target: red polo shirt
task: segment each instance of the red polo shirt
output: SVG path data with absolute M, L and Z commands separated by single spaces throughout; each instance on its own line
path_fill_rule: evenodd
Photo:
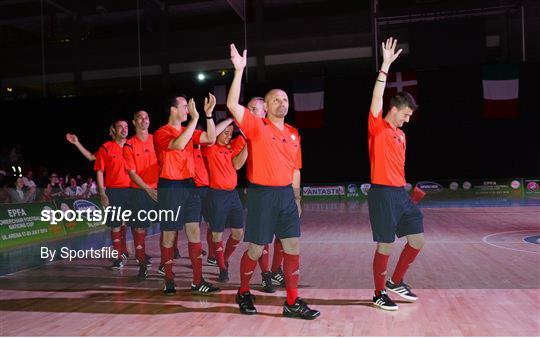
M 194 182 L 196 187 L 204 187 L 209 185 L 209 176 L 206 164 L 200 146 L 198 147 L 194 147 L 194 157 L 195 173 Z
M 162 178 L 172 180 L 181 180 L 195 177 L 195 169 L 193 151 L 193 144 L 199 144 L 202 131 L 200 130 L 195 130 L 192 137 L 183 150 L 173 149 L 169 149 L 169 143 L 178 137 L 185 129 L 184 127 L 177 129 L 170 125 L 166 124 L 157 130 L 154 134 L 154 144 L 159 166 L 159 177 Z
M 376 184 L 398 187 L 402 187 L 406 185 L 405 174 L 405 162 L 406 140 L 404 132 L 398 128 L 393 128 L 388 122 L 383 119 L 381 110 L 376 119 L 370 111 L 368 119 L 368 142 L 371 170 L 371 183 Z
M 96 160 L 94 166 L 94 171 L 103 171 L 105 175 L 105 180 L 104 184 L 106 188 L 128 188 L 131 181 L 127 172 L 123 156 L 123 148 L 116 142 L 112 140 L 105 143 L 101 146 L 96 154 Z
M 292 184 L 294 170 L 302 168 L 300 137 L 297 129 L 289 125 L 285 124 L 284 129 L 280 130 L 267 118 L 262 119 L 255 116 L 245 107 L 242 123 L 237 123 L 248 140 L 248 179 L 251 183 L 268 186 L 284 186 Z
M 159 173 L 159 168 L 155 151 L 154 146 L 153 136 L 149 133 L 147 139 L 144 141 L 135 135 L 126 142 L 123 148 L 123 154 L 127 171 L 134 170 L 150 188 L 157 188 L 158 177 Z M 131 181 L 131 187 L 136 188 L 140 188 L 135 182 Z
M 227 145 L 223 145 L 215 144 L 205 149 L 204 152 L 208 165 L 210 181 L 210 187 L 214 189 L 227 190 L 232 190 L 236 188 L 237 184 L 237 173 L 233 163 L 233 158 L 237 156 L 242 150 L 246 143 L 244 137 L 238 136 Z

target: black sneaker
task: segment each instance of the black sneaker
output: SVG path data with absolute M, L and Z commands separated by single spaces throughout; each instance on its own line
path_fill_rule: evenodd
M 150 268 L 152 264 L 151 261 L 151 259 L 152 257 L 148 255 L 145 255 L 145 259 L 144 262 L 147 268 Z M 137 264 L 141 265 L 141 263 L 137 258 Z
M 208 257 L 207 260 L 207 265 L 210 266 L 217 266 L 217 259 L 215 258 Z
M 276 272 L 272 272 L 271 280 L 274 285 L 282 287 L 286 287 L 285 279 L 284 276 L 283 272 L 280 267 L 280 269 Z
M 239 305 L 240 313 L 248 315 L 252 315 L 257 314 L 257 311 L 254 305 L 255 296 L 254 296 L 248 291 L 242 294 L 238 293 L 236 295 L 236 303 Z
M 275 293 L 276 291 L 272 281 L 272 272 L 268 271 L 270 272 L 265 272 L 261 274 L 262 276 L 262 280 L 261 284 L 262 288 L 262 291 L 266 293 Z
M 146 279 L 148 275 L 148 269 L 147 265 L 144 264 L 139 266 L 139 271 L 137 277 L 138 280 L 142 280 L 141 281 Z
M 287 317 L 297 318 L 309 320 L 312 320 L 320 316 L 320 312 L 317 310 L 310 309 L 306 303 L 302 299 L 298 297 L 293 305 L 290 305 L 285 301 L 283 309 L 283 315 Z
M 202 256 L 206 256 L 207 254 L 207 252 L 203 249 L 201 249 L 201 254 Z
M 174 280 L 166 280 L 165 282 L 164 293 L 165 295 L 170 296 L 175 295 L 176 293 L 175 284 Z
M 414 301 L 418 299 L 418 296 L 416 295 L 411 291 L 409 286 L 402 281 L 402 282 L 397 284 L 395 283 L 390 279 L 386 282 L 386 286 L 385 284 L 387 290 L 396 294 L 405 299 L 410 301 Z
M 224 283 L 229 281 L 229 277 L 228 270 L 226 269 L 220 269 L 218 280 L 218 282 L 223 283 Z
M 119 270 L 123 268 L 124 264 L 122 260 L 123 259 L 114 259 L 113 262 L 112 269 Z
M 207 282 L 203 279 L 201 283 L 199 285 L 191 284 L 191 289 L 192 293 L 202 295 L 208 295 L 215 292 L 220 291 L 220 289 Z
M 181 256 L 178 248 L 175 248 L 174 257 L 173 259 L 177 259 L 181 258 Z
M 380 294 L 377 296 L 376 294 L 373 298 L 373 304 L 377 307 L 381 308 L 381 309 L 390 311 L 394 311 L 398 310 L 398 306 L 393 302 L 385 291 L 380 291 Z
M 127 252 L 122 252 L 121 257 L 123 260 L 128 260 L 129 258 L 129 253 Z
M 165 272 L 164 267 L 163 265 L 160 265 L 157 270 L 157 273 L 163 276 L 165 276 Z

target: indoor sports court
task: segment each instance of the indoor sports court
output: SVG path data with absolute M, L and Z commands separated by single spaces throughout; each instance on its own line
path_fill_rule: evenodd
M 0 336 L 200 336 L 204 337 L 317 336 L 540 336 L 540 142 L 538 104 L 540 69 L 540 2 L 533 0 L 127 0 L 4 0 L 0 4 Z

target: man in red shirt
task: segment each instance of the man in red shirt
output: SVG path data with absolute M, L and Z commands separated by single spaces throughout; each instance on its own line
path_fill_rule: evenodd
M 193 282 L 191 286 L 192 293 L 207 294 L 220 290 L 203 279 L 202 274 L 202 251 L 199 225 L 201 214 L 201 202 L 194 185 L 195 170 L 193 144 L 206 144 L 215 142 L 215 126 L 211 116 L 215 101 L 215 97 L 210 95 L 210 104 L 205 104 L 207 127 L 205 132 L 195 129 L 199 119 L 194 100 L 190 99 L 189 104 L 184 96 L 176 96 L 167 101 L 167 107 L 169 114 L 169 122 L 154 133 L 154 142 L 159 165 L 158 197 L 158 206 L 160 210 L 171 210 L 179 218 L 160 221 L 163 234 L 161 245 L 161 261 L 165 271 L 165 295 L 172 295 L 176 293 L 172 268 L 173 260 L 173 246 L 176 232 L 185 226 L 186 233 L 188 240 L 188 249 L 193 271 Z M 183 122 L 187 121 L 188 112 L 191 118 L 186 127 L 181 126 Z
M 242 314 L 256 314 L 257 312 L 253 304 L 253 297 L 249 291 L 249 282 L 265 245 L 272 242 L 274 235 L 281 240 L 284 250 L 284 269 L 287 297 L 283 307 L 283 315 L 305 319 L 313 319 L 319 316 L 321 312 L 309 308 L 303 300 L 298 297 L 300 216 L 300 179 L 301 157 L 300 137 L 297 130 L 284 122 L 288 109 L 288 95 L 280 89 L 270 90 L 265 97 L 265 104 L 268 118 L 262 119 L 251 114 L 248 109 L 239 104 L 241 80 L 247 59 L 247 50 L 241 56 L 231 43 L 231 60 L 235 68 L 235 74 L 228 94 L 227 105 L 238 125 L 248 140 L 248 178 L 250 185 L 248 196 L 248 211 L 244 241 L 249 243 L 248 249 L 242 257 L 240 270 L 241 284 L 236 299 Z
M 404 188 L 406 183 L 405 176 L 405 161 L 406 141 L 404 132 L 400 129 L 404 124 L 409 122 L 410 117 L 417 108 L 415 100 L 409 93 L 403 92 L 398 93 L 391 99 L 386 115 L 382 117 L 383 101 L 383 95 L 388 70 L 390 66 L 397 58 L 402 50 L 395 51 L 397 41 L 390 37 L 382 46 L 383 62 L 374 87 L 368 122 L 368 141 L 371 170 L 371 187 L 368 194 L 368 206 L 374 241 L 378 243 L 373 262 L 373 270 L 375 286 L 374 305 L 385 310 L 397 310 L 398 306 L 387 295 L 386 290 L 390 291 L 409 301 L 413 301 L 418 298 L 403 281 L 403 277 L 424 244 L 423 229 L 423 215 Z M 401 237 L 406 236 L 407 242 L 401 254 L 392 278 L 386 281 L 387 265 L 392 246 L 396 236 Z
M 282 268 L 281 268 L 283 260 L 283 248 L 280 240 L 276 238 L 274 241 L 274 247 L 272 265 L 271 270 L 269 267 L 269 244 L 265 245 L 261 256 L 258 261 L 261 269 L 261 273 L 262 281 L 261 280 L 262 291 L 269 293 L 274 293 L 275 289 L 274 285 L 278 286 L 285 287 L 285 280 L 283 274 Z M 257 117 L 264 119 L 267 114 L 264 102 L 264 98 L 260 97 L 252 97 L 247 104 L 249 111 Z
M 126 121 L 119 120 L 114 123 L 113 140 L 106 142 L 101 146 L 96 154 L 96 160 L 94 166 L 97 178 L 97 183 L 102 205 L 104 208 L 108 206 L 120 208 L 124 210 L 130 209 L 129 198 L 129 193 L 130 179 L 126 170 L 123 154 L 123 147 L 128 134 L 128 125 Z M 115 219 L 109 221 L 107 225 L 111 227 L 111 236 L 114 248 L 120 256 L 123 252 L 122 247 L 122 237 L 124 237 L 121 230 L 121 223 Z M 124 263 L 120 257 L 113 260 L 113 269 L 121 269 Z
M 204 148 L 204 154 L 208 166 L 209 176 L 208 207 L 209 211 L 208 219 L 212 232 L 213 248 L 220 271 L 218 282 L 225 282 L 229 281 L 228 270 L 228 260 L 238 245 L 243 234 L 244 220 L 243 207 L 236 189 L 237 183 L 237 171 L 243 166 L 247 158 L 246 142 L 243 136 L 239 136 L 231 142 L 234 127 L 230 124 L 218 135 L 216 144 Z M 226 227 L 231 229 L 231 234 L 224 250 L 222 238 L 223 232 Z M 228 120 L 229 124 L 233 120 Z
M 146 254 L 145 243 L 146 232 L 152 223 L 147 219 L 149 210 L 156 210 L 157 196 L 158 166 L 156 154 L 154 149 L 153 136 L 148 131 L 150 120 L 147 112 L 141 110 L 135 113 L 132 121 L 136 131 L 136 135 L 131 138 L 124 144 L 123 151 L 126 169 L 131 180 L 130 188 L 130 194 L 133 216 L 138 221 L 130 222 L 134 239 L 135 252 L 136 258 L 139 263 L 139 272 L 137 277 L 141 280 L 145 280 L 148 274 L 147 269 L 151 264 Z

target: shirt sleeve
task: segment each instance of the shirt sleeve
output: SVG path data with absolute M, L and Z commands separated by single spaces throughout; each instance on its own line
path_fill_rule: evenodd
M 134 157 L 133 148 L 131 144 L 126 142 L 126 143 L 123 148 L 123 155 L 125 163 L 125 167 L 127 171 L 134 170 L 136 170 L 136 167 Z
M 156 153 L 166 151 L 168 150 L 169 144 L 172 138 L 172 135 L 171 135 L 164 130 L 162 129 L 161 129 L 155 132 L 153 139 Z
M 243 149 L 246 144 L 245 138 L 241 135 L 237 137 L 232 141 L 231 142 L 231 148 L 233 152 L 232 156 L 234 157 L 238 155 Z
M 244 113 L 242 123 L 239 123 L 235 118 L 235 121 L 241 130 L 248 139 L 252 139 L 257 137 L 261 129 L 262 129 L 263 123 L 262 119 L 255 116 L 248 109 L 244 107 Z
M 105 171 L 106 159 L 107 155 L 107 151 L 105 147 L 105 145 L 102 145 L 96 154 L 96 159 L 94 165 L 94 171 Z
M 382 115 L 382 109 L 381 109 L 378 114 L 377 118 L 374 117 L 371 111 L 369 112 L 368 123 L 368 134 L 371 135 L 375 135 L 382 129 L 384 125 L 384 121 Z
M 301 138 L 299 134 L 298 135 L 298 149 L 295 160 L 294 168 L 300 170 L 302 167 L 302 155 L 301 142 Z
M 203 132 L 202 130 L 196 129 L 193 134 L 192 137 L 193 144 L 200 144 L 200 138 Z

